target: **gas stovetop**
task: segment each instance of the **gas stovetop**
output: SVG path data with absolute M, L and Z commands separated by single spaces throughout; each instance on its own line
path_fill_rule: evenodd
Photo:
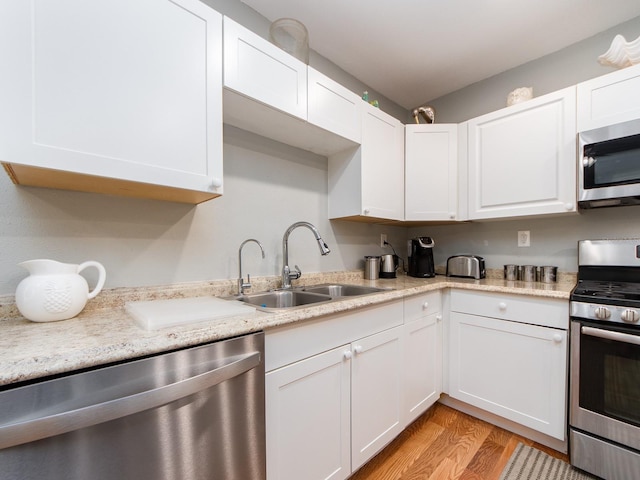
M 586 240 L 578 242 L 578 257 L 579 263 L 578 282 L 570 295 L 572 316 L 599 321 L 614 322 L 640 326 L 640 239 L 627 239 L 623 240 Z
M 571 295 L 571 301 L 577 301 L 591 303 L 599 303 L 609 305 L 616 305 L 640 308 L 640 283 L 634 282 L 621 282 L 609 281 L 587 280 L 579 280 Z

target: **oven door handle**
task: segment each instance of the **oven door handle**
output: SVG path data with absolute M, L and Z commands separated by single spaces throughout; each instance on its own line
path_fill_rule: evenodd
M 248 352 L 248 353 L 226 358 L 227 363 L 215 369 L 157 388 L 64 412 L 56 413 L 5 425 L 0 425 L 0 449 L 6 448 L 65 433 L 120 418 L 165 405 L 219 384 L 249 371 L 259 365 L 261 357 L 260 352 Z
M 581 328 L 581 332 L 586 335 L 597 337 L 604 339 L 622 342 L 636 345 L 640 345 L 640 336 L 637 336 L 614 331 L 604 330 L 592 327 L 582 326 Z

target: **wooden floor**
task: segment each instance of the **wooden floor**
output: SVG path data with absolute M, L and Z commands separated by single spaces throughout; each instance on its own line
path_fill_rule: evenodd
M 352 480 L 497 480 L 519 442 L 536 447 L 555 457 L 568 461 L 568 457 L 561 453 L 443 405 L 436 404 L 382 451 L 352 476 Z

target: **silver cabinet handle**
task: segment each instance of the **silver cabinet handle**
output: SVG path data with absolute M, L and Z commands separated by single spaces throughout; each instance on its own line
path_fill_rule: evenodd
M 65 412 L 58 413 L 38 418 L 0 426 L 0 449 L 14 446 L 69 432 L 116 419 L 161 406 L 206 389 L 242 374 L 256 367 L 260 362 L 260 352 L 252 352 L 244 355 L 229 357 L 231 361 L 223 366 L 213 370 L 167 385 L 154 389 Z
M 618 341 L 622 342 L 636 345 L 640 345 L 640 336 L 631 335 L 614 331 L 602 330 L 597 328 L 582 326 L 581 328 L 581 332 L 586 335 L 597 337 L 609 340 Z

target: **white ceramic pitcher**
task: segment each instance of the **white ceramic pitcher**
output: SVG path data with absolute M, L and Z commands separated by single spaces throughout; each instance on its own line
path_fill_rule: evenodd
M 27 269 L 31 275 L 21 281 L 18 285 L 15 296 L 16 304 L 21 314 L 26 318 L 35 322 L 45 322 L 62 320 L 74 317 L 80 313 L 88 300 L 95 297 L 103 288 L 106 278 L 106 271 L 101 263 L 94 261 L 87 261 L 79 265 L 63 263 L 47 259 L 38 259 L 21 262 L 19 265 Z M 87 267 L 95 267 L 99 273 L 98 283 L 90 293 L 87 282 L 79 273 Z

